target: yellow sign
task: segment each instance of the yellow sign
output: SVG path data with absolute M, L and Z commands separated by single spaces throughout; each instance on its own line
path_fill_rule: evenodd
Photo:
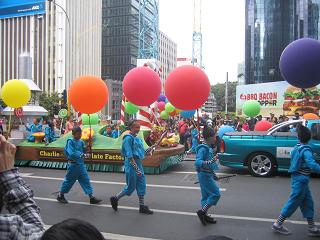
M 90 160 L 109 161 L 122 161 L 124 160 L 123 156 L 119 153 L 103 152 L 92 152 L 91 154 L 91 158 L 85 160 Z M 39 153 L 39 159 L 44 159 L 48 160 L 55 159 L 65 159 L 65 157 L 62 151 L 52 150 L 40 150 Z

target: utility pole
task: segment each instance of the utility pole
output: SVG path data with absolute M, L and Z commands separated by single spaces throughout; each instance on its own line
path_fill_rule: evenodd
M 229 113 L 228 112 L 228 71 L 226 74 L 226 81 L 225 86 L 226 84 L 225 89 L 225 114 Z

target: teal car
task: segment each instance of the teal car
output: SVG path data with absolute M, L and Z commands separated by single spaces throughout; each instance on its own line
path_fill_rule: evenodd
M 294 120 L 279 124 L 264 132 L 235 132 L 225 133 L 221 142 L 221 151 L 219 154 L 219 160 L 221 165 L 233 168 L 247 168 L 253 176 L 261 177 L 265 177 L 273 175 L 278 171 L 288 171 L 290 164 L 290 153 L 293 148 L 298 142 L 298 140 L 295 128 L 298 124 L 302 124 L 311 129 L 312 137 L 311 141 L 309 142 L 314 152 L 316 160 L 320 154 L 320 120 Z

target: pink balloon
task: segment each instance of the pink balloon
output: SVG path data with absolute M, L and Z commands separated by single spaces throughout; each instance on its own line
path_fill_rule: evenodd
M 159 102 L 158 101 L 157 106 L 160 112 L 164 110 L 165 108 L 166 103 L 164 102 Z
M 123 80 L 123 90 L 124 94 L 129 101 L 134 104 L 140 106 L 146 106 L 150 105 L 157 100 L 161 92 L 161 82 L 160 78 L 156 72 L 151 69 L 147 67 L 136 67 L 129 71 L 125 76 Z

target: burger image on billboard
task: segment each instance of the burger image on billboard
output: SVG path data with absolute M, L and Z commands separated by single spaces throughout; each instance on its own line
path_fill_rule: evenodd
M 286 90 L 284 94 L 283 114 L 286 116 L 292 116 L 296 113 L 299 113 L 299 115 L 302 115 L 306 113 L 313 113 L 318 115 L 319 114 L 320 104 L 320 91 L 315 87 L 307 89 L 302 90 L 302 89 L 291 86 L 289 86 Z

